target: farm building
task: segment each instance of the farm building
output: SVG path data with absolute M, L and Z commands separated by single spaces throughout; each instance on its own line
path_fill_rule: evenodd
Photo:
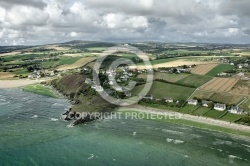
M 104 90 L 102 86 L 92 85 L 91 88 L 96 90 L 98 92 L 103 92 Z
M 230 113 L 239 114 L 243 114 L 244 112 L 245 111 L 238 106 L 232 106 L 230 110 L 229 111 Z
M 92 84 L 92 80 L 90 78 L 86 78 L 85 81 L 86 84 Z
M 149 94 L 147 94 L 147 95 L 142 98 L 144 99 L 148 99 L 153 100 L 153 96 Z
M 126 97 L 131 97 L 132 95 L 132 93 L 127 91 L 124 93 Z
M 214 105 L 214 109 L 220 111 L 225 111 L 226 109 L 226 104 L 221 104 L 217 103 Z
M 173 98 L 166 98 L 165 102 L 172 103 L 174 102 Z
M 202 100 L 202 106 L 204 107 L 208 107 L 208 104 L 212 102 L 206 100 Z
M 242 77 L 246 76 L 245 75 L 245 74 L 241 72 L 237 74 L 237 76 Z
M 198 104 L 198 100 L 190 99 L 189 101 L 188 99 L 188 104 L 191 105 L 197 105 Z

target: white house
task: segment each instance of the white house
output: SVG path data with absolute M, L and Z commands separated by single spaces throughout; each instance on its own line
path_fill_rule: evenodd
M 113 81 L 109 81 L 109 85 L 114 85 L 114 82 Z
M 165 102 L 172 103 L 174 102 L 173 98 L 167 98 L 165 101 Z
M 198 104 L 198 100 L 190 99 L 188 101 L 189 106 L 190 105 L 197 105 Z
M 132 93 L 127 91 L 124 93 L 126 97 L 131 97 L 132 95 Z
M 86 78 L 85 81 L 86 84 L 92 84 L 92 80 L 90 78 Z
M 103 92 L 104 90 L 102 86 L 96 86 L 95 90 L 98 92 Z
M 243 114 L 244 112 L 245 111 L 238 106 L 232 106 L 230 110 L 229 111 L 230 113 L 237 114 Z
M 246 76 L 245 75 L 245 74 L 241 72 L 237 74 L 237 76 L 242 77 Z
M 226 109 L 226 104 L 221 104 L 217 103 L 214 105 L 214 109 L 220 111 L 225 111 Z
M 122 87 L 118 86 L 112 88 L 116 89 L 114 90 L 121 92 L 122 91 Z

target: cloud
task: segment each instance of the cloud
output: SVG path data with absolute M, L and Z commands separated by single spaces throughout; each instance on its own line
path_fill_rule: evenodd
M 249 42 L 250 36 L 250 1 L 246 0 L 237 1 L 233 0 L 209 0 L 205 1 L 199 0 L 129 0 L 123 0 L 50 0 L 5 0 L 0 2 L 0 45 L 9 44 L 38 44 L 58 42 L 62 42 L 74 39 L 85 40 L 125 41 L 152 41 L 175 42 L 224 42 L 245 43 Z
M 38 8 L 44 8 L 46 5 L 46 3 L 40 0 L 1 0 L 0 2 L 0 6 L 11 7 L 14 5 L 30 6 Z

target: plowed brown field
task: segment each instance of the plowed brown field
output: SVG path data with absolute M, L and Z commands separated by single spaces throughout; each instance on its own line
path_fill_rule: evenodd
M 219 64 L 205 64 L 203 65 L 199 65 L 193 69 L 192 70 L 191 72 L 194 74 L 198 74 L 203 75 L 207 73 Z

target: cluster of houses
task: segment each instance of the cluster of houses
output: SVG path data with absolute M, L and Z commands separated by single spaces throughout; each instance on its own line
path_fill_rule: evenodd
M 85 81 L 86 84 L 91 85 L 91 88 L 98 92 L 101 92 L 107 95 L 109 95 L 113 93 L 114 92 L 124 92 L 124 94 L 127 98 L 128 97 L 132 96 L 132 94 L 129 90 L 122 87 L 118 85 L 114 85 L 115 80 L 112 81 L 112 83 L 111 82 L 110 80 L 109 82 L 110 86 L 112 84 L 112 89 L 108 88 L 110 89 L 104 89 L 101 85 L 97 85 L 92 79 L 88 78 L 86 78 Z
M 228 110 L 230 113 L 237 114 L 243 114 L 245 113 L 243 109 L 242 109 L 238 106 L 230 106 L 232 107 Z M 216 103 L 215 103 L 213 107 L 213 109 L 217 110 L 218 111 L 225 111 L 227 108 L 226 104 Z M 189 99 L 188 101 L 188 105 L 193 105 L 195 106 L 199 104 L 198 100 L 194 99 Z M 201 103 L 202 106 L 205 107 L 209 107 L 209 104 L 213 102 L 212 101 L 204 100 L 202 100 Z
M 168 73 L 173 74 L 173 73 L 177 74 L 186 73 L 190 73 L 193 66 L 189 65 L 191 66 L 182 66 L 175 68 L 163 69 L 159 70 L 159 72 L 164 73 Z
M 227 106 L 226 104 L 216 103 L 214 105 L 212 101 L 204 100 L 202 100 L 200 104 L 197 99 L 189 99 L 187 102 L 188 105 L 198 106 L 196 105 L 201 104 L 201 106 L 205 107 L 209 107 L 210 103 L 211 104 L 213 105 L 213 109 L 219 111 L 223 111 L 227 110 Z M 229 112 L 235 114 L 245 114 L 245 111 L 238 106 L 231 106 L 230 110 L 229 108 L 228 111 Z M 152 100 L 154 99 L 153 96 L 154 95 L 148 94 L 144 96 L 143 99 Z M 165 101 L 167 103 L 174 103 L 174 99 L 172 98 L 166 98 Z M 175 102 L 177 103 L 180 101 Z
M 238 64 L 238 68 L 240 69 L 249 68 L 250 67 L 249 63 L 244 63 L 242 64 Z
M 44 77 L 49 77 L 60 76 L 62 75 L 58 72 L 46 70 L 34 70 L 33 73 L 29 74 L 28 77 L 30 79 L 38 79 Z

